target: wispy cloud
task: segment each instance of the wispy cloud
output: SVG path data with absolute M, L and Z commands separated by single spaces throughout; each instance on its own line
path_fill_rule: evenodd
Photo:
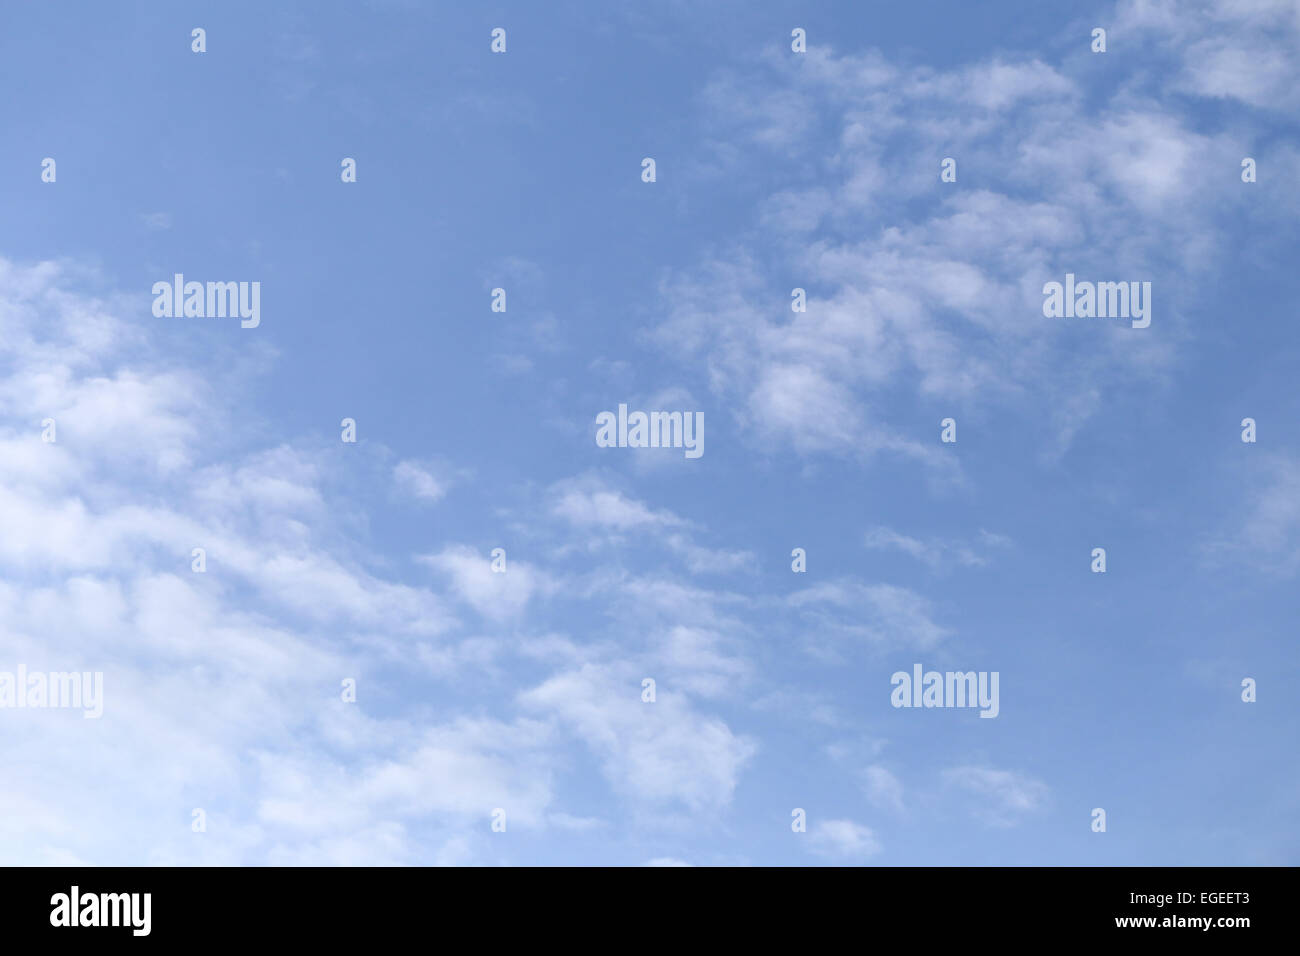
M 813 823 L 808 834 L 808 841 L 815 854 L 845 862 L 860 862 L 881 852 L 881 844 L 871 828 L 847 819 L 833 819 Z
M 1001 827 L 1015 826 L 1025 815 L 1041 809 L 1044 805 L 1049 791 L 1044 783 L 1026 774 L 974 765 L 964 765 L 944 771 L 943 777 L 946 783 L 969 793 L 975 798 L 971 812 L 991 825 Z

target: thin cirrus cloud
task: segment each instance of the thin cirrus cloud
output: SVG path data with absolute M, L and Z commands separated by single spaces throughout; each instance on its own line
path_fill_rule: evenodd
M 993 826 L 1012 827 L 1026 815 L 1042 809 L 1049 795 L 1048 787 L 1044 782 L 1024 773 L 976 765 L 964 765 L 944 771 L 943 778 L 946 784 L 971 794 L 972 802 L 971 812 Z
M 776 55 L 749 74 L 710 86 L 700 105 L 716 138 L 749 140 L 770 162 L 819 165 L 825 182 L 815 189 L 778 192 L 767 197 L 763 244 L 740 242 L 693 270 L 679 270 L 661 286 L 668 317 L 649 336 L 684 361 L 708 364 L 713 390 L 745 412 L 740 419 L 762 440 L 778 439 L 803 452 L 899 455 L 933 470 L 952 467 L 870 412 L 884 402 L 944 398 L 1008 405 L 1030 398 L 1051 412 L 1050 437 L 1060 455 L 1099 407 L 1108 382 L 1155 381 L 1177 358 L 1188 309 L 1202 290 L 1194 280 L 1161 283 L 1158 320 L 1168 334 L 1136 340 L 1130 329 L 1090 327 L 1103 348 L 1082 357 L 1075 332 L 1041 325 L 1041 285 L 1067 271 L 1183 277 L 1213 270 L 1222 248 L 1218 226 L 1234 199 L 1240 148 L 1236 134 L 1199 132 L 1194 117 L 1176 116 L 1125 87 L 1097 106 L 1087 103 L 1078 69 L 996 56 L 974 65 L 946 70 L 899 66 L 880 53 L 840 54 L 822 47 L 800 63 Z M 1223 71 L 1201 94 L 1258 100 L 1260 91 L 1234 82 L 1232 64 L 1245 65 L 1251 48 L 1240 32 L 1221 35 L 1164 5 L 1121 4 L 1120 17 L 1141 44 L 1181 43 L 1210 52 Z M 1274 8 L 1248 12 L 1228 4 L 1206 5 L 1226 25 L 1248 21 L 1264 43 L 1263 83 L 1271 90 L 1296 77 L 1294 45 L 1262 36 L 1264 21 L 1295 34 L 1295 18 Z M 979 187 L 941 193 L 919 218 L 903 204 L 933 193 L 941 156 L 960 156 L 960 169 L 978 170 Z M 809 298 L 807 313 L 790 315 L 790 289 L 769 281 L 777 274 L 801 276 Z M 839 134 L 830 154 L 808 125 L 827 124 Z M 882 223 L 875 236 L 861 237 L 860 208 Z M 934 158 L 899 166 L 899 156 Z
M 848 819 L 831 819 L 813 825 L 810 829 L 809 842 L 814 853 L 837 861 L 859 863 L 874 856 L 880 852 L 881 847 L 872 828 Z
M 968 542 L 930 538 L 922 539 L 882 526 L 869 529 L 863 541 L 868 549 L 884 551 L 900 551 L 935 570 L 945 569 L 956 566 L 965 567 L 986 567 L 993 560 L 992 555 L 1009 546 L 1011 541 L 1005 536 L 981 530 L 976 541 Z
M 407 460 L 401 462 L 394 468 L 393 475 L 395 481 L 405 492 L 422 501 L 435 502 L 443 498 L 447 492 L 447 484 L 435 476 L 430 469 L 415 462 Z

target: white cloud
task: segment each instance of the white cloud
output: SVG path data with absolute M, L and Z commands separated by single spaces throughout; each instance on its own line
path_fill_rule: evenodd
M 519 696 L 525 707 L 554 716 L 579 736 L 598 758 L 607 779 L 618 794 L 646 804 L 680 804 L 694 811 L 717 809 L 730 803 L 742 770 L 756 751 L 755 742 L 735 735 L 723 721 L 698 713 L 683 695 L 662 685 L 653 704 L 642 701 L 639 675 L 630 669 L 587 665 L 578 670 L 560 674 Z
M 911 589 L 887 584 L 865 585 L 849 579 L 838 579 L 802 589 L 790 595 L 785 602 L 816 625 L 814 632 L 854 638 L 882 647 L 929 649 L 948 637 L 953 631 L 933 621 L 931 602 Z
M 384 698 L 394 656 L 409 680 L 412 659 L 444 653 L 443 637 L 456 625 L 437 594 L 368 571 L 369 555 L 348 536 L 350 514 L 326 492 L 343 458 L 287 445 L 235 452 L 225 440 L 210 464 L 197 437 L 208 432 L 207 396 L 176 354 L 160 349 L 115 315 L 118 304 L 68 291 L 86 278 L 53 264 L 23 267 L 0 260 L 1 390 L 16 412 L 0 438 L 0 657 L 33 669 L 103 671 L 103 718 L 44 710 L 3 710 L 0 761 L 27 769 L 0 799 L 0 838 L 11 861 L 114 863 L 414 863 L 409 827 L 430 820 L 441 831 L 446 859 L 465 858 L 456 834 L 478 830 L 494 806 L 509 805 L 512 824 L 543 827 L 551 793 L 548 727 L 535 721 L 373 721 L 363 713 Z M 449 667 L 483 666 L 467 636 L 451 644 Z M 57 444 L 41 443 L 39 421 L 47 412 L 59 418 Z M 347 705 L 338 698 L 343 677 L 358 679 L 361 704 Z M 208 812 L 208 833 L 190 832 L 190 812 L 196 806 Z M 193 547 L 206 549 L 206 574 L 190 570 Z
M 608 486 L 599 478 L 589 475 L 557 484 L 551 490 L 550 513 L 582 532 L 585 549 L 623 544 L 629 536 L 639 535 L 659 543 L 680 558 L 692 573 L 726 573 L 753 567 L 753 554 L 747 551 L 710 548 L 697 543 L 692 523 L 665 509 L 654 510 L 645 503 Z
M 834 819 L 813 824 L 808 834 L 808 840 L 814 852 L 825 857 L 848 861 L 860 861 L 875 855 L 881 851 L 881 846 L 874 832 L 868 827 L 846 819 Z
M 863 772 L 864 783 L 868 797 L 875 806 L 899 812 L 904 810 L 902 782 L 890 771 L 881 765 L 869 765 Z
M 421 556 L 418 560 L 443 573 L 454 593 L 483 616 L 494 621 L 504 621 L 516 618 L 523 612 L 535 595 L 545 595 L 553 589 L 554 583 L 548 575 L 529 564 L 506 555 L 506 570 L 502 572 L 493 571 L 491 557 L 465 545 L 452 545 L 435 554 Z
M 1039 60 L 999 58 L 946 71 L 896 66 L 877 53 L 837 56 L 823 45 L 803 57 L 772 57 L 742 81 L 716 83 L 704 101 L 707 122 L 717 138 L 749 137 L 773 161 L 821 173 L 817 192 L 774 194 L 763 207 L 765 243 L 737 244 L 661 285 L 669 316 L 649 337 L 678 360 L 707 371 L 710 387 L 757 443 L 805 454 L 899 455 L 953 480 L 959 476 L 956 456 L 940 454 L 936 442 L 899 431 L 889 408 L 943 400 L 1048 410 L 1031 424 L 1046 430 L 1045 455 L 1060 456 L 1108 395 L 1136 381 L 1157 382 L 1174 360 L 1184 334 L 1183 307 L 1196 304 L 1197 283 L 1186 278 L 1215 269 L 1223 236 L 1215 223 L 1233 203 L 1240 144 L 1235 134 L 1202 132 L 1127 88 L 1102 107 L 1092 106 L 1070 75 Z M 1042 318 L 1042 285 L 1067 273 L 1154 282 L 1154 331 L 1144 335 L 1121 322 L 1053 323 Z M 773 276 L 790 276 L 809 292 L 807 312 L 791 314 L 788 284 L 776 285 Z M 798 135 L 805 122 L 838 130 L 838 141 L 828 153 L 823 137 Z M 958 157 L 958 185 L 938 183 L 938 159 Z M 811 116 L 792 123 L 787 105 L 800 96 Z M 887 224 L 873 233 L 860 230 L 863 214 Z M 919 219 L 906 204 L 924 201 L 928 212 Z M 964 169 L 981 170 L 978 187 L 963 176 Z
M 980 766 L 966 765 L 946 770 L 943 775 L 944 782 L 973 794 L 976 799 L 972 812 L 994 826 L 1012 826 L 1026 814 L 1042 809 L 1049 792 L 1046 784 L 1026 774 Z
M 441 481 L 427 468 L 415 462 L 407 460 L 401 462 L 395 467 L 393 475 L 398 485 L 409 494 L 419 499 L 434 502 L 447 495 L 447 485 Z
M 751 668 L 732 641 L 715 631 L 678 624 L 657 640 L 653 655 L 662 680 L 668 685 L 701 697 L 718 697 L 736 691 L 750 675 Z
M 552 513 L 579 527 L 594 527 L 625 531 L 635 529 L 653 530 L 683 526 L 686 522 L 666 511 L 654 512 L 641 502 L 629 498 L 617 491 L 598 486 L 570 487 L 566 484 L 557 489 L 556 498 L 552 506 Z
M 1268 573 L 1289 576 L 1300 571 L 1300 459 L 1283 455 L 1274 455 L 1263 458 L 1245 471 L 1243 483 L 1246 487 L 1245 506 L 1236 518 L 1234 529 L 1208 545 L 1209 556 L 1216 562 L 1228 558 L 1248 561 L 1253 567 L 1265 569 Z
M 1116 9 L 1115 35 L 1153 41 L 1179 64 L 1172 83 L 1175 89 L 1205 97 L 1234 99 L 1260 109 L 1290 110 L 1300 103 L 1300 8 L 1296 4 L 1272 0 L 1130 0 L 1121 0 Z
M 1006 547 L 1011 543 L 1006 537 L 981 530 L 978 537 L 978 546 L 961 541 L 933 538 L 921 539 L 904 534 L 887 527 L 879 526 L 868 530 L 864 542 L 867 548 L 874 550 L 898 550 L 936 570 L 942 570 L 954 565 L 966 567 L 982 567 L 990 564 L 989 551 Z

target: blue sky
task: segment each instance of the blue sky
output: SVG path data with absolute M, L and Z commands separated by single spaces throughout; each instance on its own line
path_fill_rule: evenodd
M 0 179 L 0 670 L 103 671 L 104 717 L 50 709 L 0 709 L 0 857 L 14 864 L 1295 864 L 1300 857 L 1296 629 L 1300 567 L 1300 335 L 1295 331 L 1300 9 L 1286 2 L 1111 3 L 670 4 L 119 4 L 6 10 L 0 71 L 8 87 Z M 1044 317 L 1042 286 L 1069 273 L 1094 281 L 1151 281 L 1152 323 Z M 891 707 L 891 675 L 913 667 L 1000 673 L 1000 713 Z M 151 287 L 180 271 L 190 280 L 261 282 L 261 323 L 153 316 Z M 703 412 L 706 453 L 595 446 L 595 417 L 618 408 Z M 357 183 L 340 182 L 342 158 L 356 158 Z M 1107 52 L 1090 52 L 1092 28 L 1107 29 Z M 940 182 L 942 158 L 957 159 L 957 182 Z M 507 30 L 506 53 L 489 51 L 492 28 Z M 807 312 L 791 312 L 792 288 L 807 289 Z

